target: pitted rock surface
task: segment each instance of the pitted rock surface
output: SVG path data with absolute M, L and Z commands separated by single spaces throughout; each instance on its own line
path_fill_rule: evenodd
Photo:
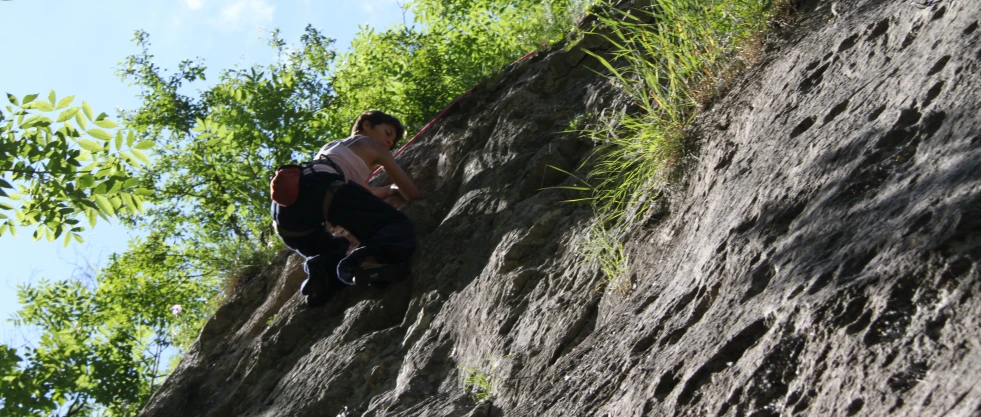
M 557 49 L 512 66 L 483 85 L 399 159 L 428 196 L 402 207 L 418 225 L 421 245 L 413 263 L 414 278 L 384 290 L 351 288 L 322 309 L 305 309 L 297 288 L 303 277 L 299 258 L 286 254 L 248 282 L 213 317 L 180 365 L 140 414 L 146 416 L 334 416 L 346 405 L 354 416 L 862 416 L 981 415 L 981 270 L 981 65 L 980 3 L 971 1 L 865 2 L 804 2 L 798 25 L 696 120 L 697 145 L 680 181 L 663 197 L 658 210 L 635 224 L 626 242 L 632 287 L 627 294 L 603 286 L 603 273 L 583 262 L 577 249 L 594 221 L 587 206 L 561 202 L 577 195 L 552 186 L 574 183 L 548 166 L 574 171 L 588 157 L 593 145 L 565 131 L 577 116 L 625 110 L 626 102 L 579 49 Z M 492 401 L 475 402 L 463 382 L 470 369 L 492 376 Z M 601 46 L 593 37 L 579 45 Z

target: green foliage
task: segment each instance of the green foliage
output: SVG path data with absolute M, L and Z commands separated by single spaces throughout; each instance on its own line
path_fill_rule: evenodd
M 472 368 L 461 367 L 465 374 L 464 379 L 464 389 L 467 390 L 475 401 L 482 401 L 487 400 L 493 397 L 493 391 L 494 377 L 480 370 Z
M 0 366 L 4 372 L 1 401 L 8 416 L 25 416 L 49 413 L 58 408 L 75 408 L 80 415 L 135 415 L 166 374 L 166 368 L 162 361 L 166 354 L 179 354 L 190 345 L 202 322 L 214 311 L 215 283 L 180 268 L 182 261 L 175 256 L 163 256 L 151 249 L 160 244 L 160 238 L 153 236 L 133 242 L 125 260 L 117 258 L 94 279 L 73 279 L 51 282 L 45 280 L 19 288 L 20 302 L 24 305 L 14 320 L 17 326 L 34 326 L 42 331 L 38 346 L 23 348 L 23 357 L 16 356 L 16 350 L 0 345 Z
M 571 0 L 553 1 L 517 1 L 486 0 L 480 1 L 420 0 L 408 4 L 415 15 L 415 26 L 397 25 L 380 32 L 365 26 L 356 36 L 349 51 L 339 57 L 333 80 L 338 102 L 333 114 L 333 130 L 350 129 L 350 125 L 362 110 L 376 108 L 397 114 L 408 127 L 418 129 L 456 97 L 526 53 L 558 40 L 571 29 L 573 20 L 581 10 L 582 1 Z
M 158 151 L 159 158 L 145 174 L 142 181 L 157 184 L 158 191 L 151 200 L 154 204 L 144 223 L 172 237 L 173 242 L 193 239 L 196 245 L 219 245 L 230 239 L 253 246 L 266 244 L 270 238 L 268 222 L 268 176 L 273 167 L 297 159 L 305 159 L 329 137 L 347 136 L 328 130 L 324 110 L 332 106 L 332 89 L 325 79 L 334 54 L 331 40 L 308 26 L 300 48 L 289 52 L 275 32 L 270 43 L 279 51 L 279 61 L 268 66 L 224 71 L 218 82 L 195 97 L 184 96 L 177 91 L 184 83 L 203 78 L 203 65 L 185 60 L 177 73 L 169 76 L 160 73 L 149 52 L 149 38 L 145 32 L 137 32 L 135 40 L 143 52 L 127 59 L 119 72 L 122 77 L 140 87 L 144 105 L 128 116 L 127 121 L 140 138 L 154 139 L 163 146 Z
M 58 99 L 52 90 L 45 100 L 32 93 L 19 99 L 11 94 L 6 94 L 10 105 L 0 112 L 0 236 L 8 233 L 15 234 L 18 227 L 35 227 L 32 237 L 51 241 L 63 235 L 65 246 L 73 239 L 82 243 L 83 220 L 87 220 L 89 227 L 94 227 L 98 218 L 108 219 L 120 215 L 134 215 L 142 212 L 145 196 L 153 192 L 140 187 L 133 174 L 149 160 L 144 151 L 154 146 L 153 140 L 135 141 L 134 132 L 121 129 L 104 113 L 96 115 L 86 101 L 74 107 L 74 95 Z
M 685 133 L 704 97 L 706 86 L 717 82 L 747 40 L 757 38 L 774 11 L 772 0 L 659 0 L 653 2 L 650 11 L 637 14 L 613 12 L 613 16 L 599 17 L 604 36 L 613 46 L 612 59 L 587 50 L 611 73 L 614 81 L 632 99 L 640 110 L 623 116 L 619 121 L 603 121 L 598 128 L 586 129 L 585 133 L 603 144 L 597 152 L 597 164 L 587 177 L 595 182 L 592 198 L 601 209 L 607 210 L 618 218 L 629 210 L 639 215 L 645 213 L 659 186 L 664 185 L 670 168 L 677 165 L 685 148 Z
M 600 214 L 599 220 L 592 225 L 584 242 L 577 250 L 585 263 L 597 268 L 604 274 L 604 280 L 596 290 L 609 289 L 625 295 L 631 290 L 632 284 L 628 275 L 630 262 L 629 258 L 624 249 L 622 241 L 623 233 L 622 229 L 618 229 L 607 227 L 607 223 L 614 223 L 616 221 Z

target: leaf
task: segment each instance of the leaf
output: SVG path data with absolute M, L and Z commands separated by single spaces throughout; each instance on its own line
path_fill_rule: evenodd
M 73 117 L 75 117 L 79 110 L 76 106 L 75 108 L 68 109 L 59 114 L 58 118 L 55 121 L 59 123 L 64 122 L 68 120 Z
M 80 112 L 76 112 L 75 116 L 76 122 L 79 126 L 81 130 L 86 130 L 87 128 L 87 122 L 82 113 Z
M 76 233 L 71 233 L 72 237 L 79 243 L 84 243 L 84 240 L 81 235 Z
M 235 210 L 235 206 L 234 204 L 230 204 L 226 207 L 225 212 L 225 216 L 227 217 L 233 214 Z
M 154 195 L 155 192 L 152 190 L 144 188 L 138 188 L 133 192 L 136 194 L 142 196 L 147 196 Z
M 69 232 L 64 234 L 63 247 L 67 247 L 71 242 L 73 233 Z
M 50 90 L 48 97 L 48 101 L 53 105 L 56 101 L 56 95 L 54 90 Z
M 94 122 L 97 126 L 108 129 L 115 128 L 118 126 L 115 122 L 106 118 L 99 119 L 97 118 Z M 101 115 L 100 116 L 104 115 L 104 113 Z
M 91 107 L 87 102 L 83 101 L 82 108 L 85 115 L 88 120 L 91 121 L 93 120 L 93 112 Z
M 124 140 L 123 135 L 121 131 L 116 131 L 115 140 L 115 148 L 117 151 L 121 149 Z
M 62 100 L 59 100 L 56 106 L 56 110 L 61 109 L 67 107 L 73 102 L 74 98 L 74 96 L 73 95 L 60 99 Z
M 126 193 L 120 193 L 120 195 L 122 199 L 126 206 L 130 208 L 134 213 L 139 212 L 138 208 L 133 198 L 130 194 Z
M 31 102 L 35 100 L 37 98 L 38 94 L 29 94 L 24 97 L 22 101 L 22 105 L 26 105 Z
M 134 146 L 135 149 L 144 150 L 149 149 L 156 145 L 154 141 L 141 141 Z
M 46 101 L 42 100 L 32 101 L 29 106 L 24 106 L 28 108 L 36 109 L 43 112 L 49 112 L 55 110 L 52 104 Z
M 95 182 L 95 177 L 90 174 L 84 174 L 78 178 L 78 182 L 81 187 L 85 188 L 89 188 L 93 186 Z
M 14 94 L 7 93 L 7 97 L 9 102 L 13 105 L 15 106 L 19 106 L 19 102 L 16 96 L 12 95 Z
M 95 226 L 97 219 L 96 213 L 94 209 L 88 208 L 87 208 L 85 212 L 86 215 L 89 221 L 89 225 L 91 229 Z
M 82 148 L 91 152 L 100 152 L 104 150 L 103 146 L 91 140 L 83 139 L 76 142 L 82 147 Z
M 100 129 L 94 128 L 86 131 L 87 133 L 93 137 L 106 141 L 112 140 L 112 136 L 107 132 Z
M 114 215 L 115 213 L 112 203 L 103 195 L 93 195 L 93 198 L 103 213 L 106 213 L 110 215 Z
M 140 165 L 139 161 L 134 158 L 133 156 L 126 152 L 121 152 L 117 155 L 129 164 L 134 167 L 139 167 Z
M 135 140 L 135 134 L 131 129 L 127 134 L 126 140 L 126 144 L 128 147 L 132 147 Z
M 150 162 L 147 156 L 141 151 L 136 149 L 132 149 L 130 150 L 131 154 L 141 161 L 148 164 Z

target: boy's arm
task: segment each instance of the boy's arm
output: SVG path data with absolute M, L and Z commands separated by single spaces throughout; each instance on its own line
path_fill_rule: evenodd
M 376 163 L 384 168 L 389 177 L 397 187 L 397 191 L 407 200 L 415 200 L 421 198 L 422 194 L 416 187 L 410 178 L 398 164 L 395 160 L 390 151 L 375 141 L 371 141 L 375 144 L 377 158 Z

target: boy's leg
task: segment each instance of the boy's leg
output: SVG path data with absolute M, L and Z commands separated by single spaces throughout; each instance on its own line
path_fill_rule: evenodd
M 362 245 L 343 261 L 338 271 L 343 275 L 360 267 L 363 261 L 372 258 L 379 264 L 407 264 L 416 247 L 416 238 L 414 225 L 404 214 L 373 195 L 367 190 L 357 185 L 349 183 L 338 189 L 329 211 L 329 221 L 343 227 L 358 239 Z M 342 280 L 351 283 L 350 277 L 342 276 Z
M 312 307 L 323 305 L 345 286 L 337 279 L 336 266 L 345 255 L 349 244 L 347 239 L 333 236 L 325 231 L 321 231 L 302 237 L 283 237 L 284 244 L 306 258 L 304 265 L 304 270 L 307 274 L 307 278 L 301 285 L 301 294 L 308 296 L 308 305 Z

